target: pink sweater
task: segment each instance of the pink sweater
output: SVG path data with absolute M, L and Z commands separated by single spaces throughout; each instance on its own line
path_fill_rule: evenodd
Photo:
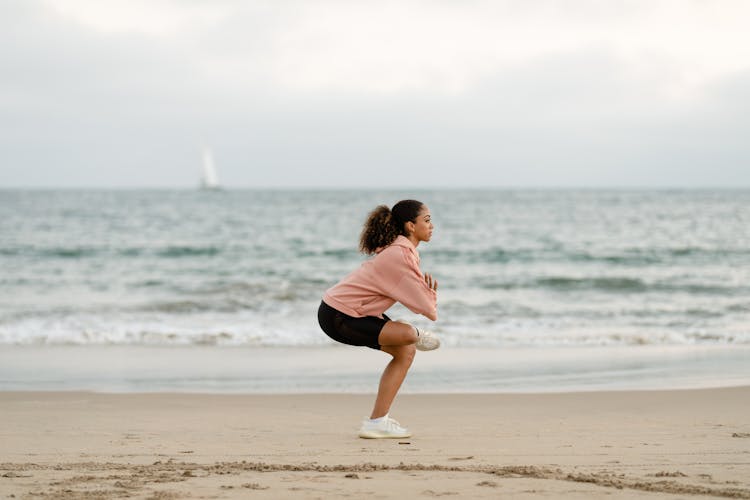
M 419 255 L 413 244 L 405 237 L 400 235 L 392 244 L 377 252 L 375 257 L 363 263 L 361 267 L 349 274 L 337 284 L 326 291 L 323 301 L 330 306 L 343 313 L 353 317 L 375 316 L 382 318 L 382 314 L 397 301 L 415 313 L 421 314 L 434 321 L 437 320 L 437 293 L 428 287 L 419 268 Z

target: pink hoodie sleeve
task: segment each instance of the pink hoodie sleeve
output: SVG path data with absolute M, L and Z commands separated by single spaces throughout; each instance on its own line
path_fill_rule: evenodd
M 400 248 L 401 252 L 402 261 L 401 265 L 405 267 L 402 277 L 393 289 L 389 291 L 389 295 L 414 313 L 421 314 L 433 321 L 437 321 L 437 295 L 435 291 L 428 287 L 424 280 L 422 273 L 416 260 L 407 249 Z

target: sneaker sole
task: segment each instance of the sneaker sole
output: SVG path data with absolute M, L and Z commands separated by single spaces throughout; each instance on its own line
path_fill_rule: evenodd
M 387 434 L 376 432 L 365 431 L 359 433 L 359 437 L 365 439 L 396 439 L 407 438 L 411 437 L 411 433 L 397 435 L 391 434 Z

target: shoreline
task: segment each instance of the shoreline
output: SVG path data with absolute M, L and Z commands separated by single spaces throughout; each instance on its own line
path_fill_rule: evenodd
M 397 498 L 454 495 L 482 498 L 513 497 L 636 498 L 750 498 L 750 385 L 736 388 L 638 391 L 607 391 L 533 394 L 399 394 L 391 413 L 414 433 L 405 440 L 364 440 L 356 437 L 357 426 L 372 404 L 373 395 L 333 394 L 235 394 L 40 392 L 0 392 L 0 496 L 21 498 L 38 495 L 66 498 L 182 498 L 186 496 L 207 498 L 327 498 L 343 496 Z
M 160 391 L 124 392 L 102 390 L 76 389 L 51 390 L 45 389 L 34 390 L 16 389 L 0 390 L 0 402 L 6 396 L 16 396 L 31 397 L 35 395 L 42 397 L 52 397 L 68 395 L 91 396 L 136 396 L 179 397 L 183 396 L 194 397 L 282 397 L 330 397 L 345 396 L 370 398 L 375 399 L 377 386 L 372 391 L 350 392 L 336 392 L 332 391 L 310 392 L 213 392 L 187 391 Z M 647 388 L 595 388 L 581 389 L 518 391 L 460 391 L 412 392 L 400 391 L 397 397 L 428 396 L 432 397 L 475 396 L 499 397 L 520 396 L 556 396 L 575 395 L 582 396 L 600 394 L 653 393 L 664 393 L 700 391 L 733 390 L 750 390 L 750 386 L 746 383 L 739 383 L 734 385 L 703 386 L 699 387 Z
M 0 350 L 0 391 L 90 391 L 108 393 L 287 394 L 331 393 L 366 394 L 374 392 L 388 357 L 378 351 L 336 345 L 316 347 L 140 346 L 70 346 L 45 345 L 41 346 L 3 346 Z M 546 393 L 619 390 L 654 390 L 734 387 L 750 385 L 750 345 L 648 345 L 640 346 L 526 348 L 522 347 L 490 349 L 445 347 L 428 353 L 418 353 L 402 389 L 401 394 L 446 394 Z

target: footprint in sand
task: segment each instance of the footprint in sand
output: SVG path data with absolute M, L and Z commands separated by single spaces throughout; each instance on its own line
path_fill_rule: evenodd
M 658 477 L 687 477 L 687 475 L 679 471 L 670 472 L 666 471 L 661 471 L 657 473 L 649 476 Z
M 255 490 L 263 490 L 271 488 L 268 486 L 262 486 L 258 483 L 245 483 L 247 484 L 242 484 L 241 487 L 244 488 Z
M 496 482 L 492 481 L 484 481 L 477 483 L 476 486 L 483 486 L 496 488 L 498 485 Z
M 16 473 L 12 471 L 6 473 L 1 476 L 0 477 L 9 478 L 25 478 L 32 477 L 32 475 L 24 475 Z

